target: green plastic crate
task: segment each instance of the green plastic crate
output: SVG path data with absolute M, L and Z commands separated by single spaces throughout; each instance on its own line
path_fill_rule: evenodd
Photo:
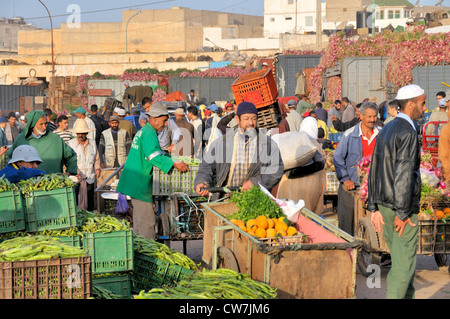
M 164 285 L 171 285 L 175 284 L 180 280 L 188 277 L 194 273 L 194 271 L 174 264 L 169 262 L 148 256 L 140 253 L 136 253 L 135 256 L 134 269 L 132 278 L 132 290 L 134 293 L 138 293 L 143 290 L 147 291 L 153 288 L 158 288 Z
M 92 273 L 94 274 L 127 271 L 133 270 L 134 256 L 133 236 L 131 230 L 126 231 L 116 231 L 108 233 L 103 233 L 99 232 L 93 233 L 83 233 L 83 238 L 82 243 L 83 247 L 92 258 Z
M 155 167 L 153 171 L 153 195 L 166 196 L 173 195 L 173 193 L 178 192 L 184 193 L 190 196 L 198 196 L 194 188 L 194 181 L 198 171 L 198 166 L 193 166 L 189 165 L 189 172 L 181 173 L 177 170 L 174 169 L 170 174 L 167 174 Z
M 25 222 L 25 217 L 23 201 L 20 191 L 6 191 L 0 193 L 0 233 L 6 233 L 25 230 L 26 227 Z
M 131 299 L 131 274 L 129 273 L 122 274 L 118 273 L 110 276 L 95 277 L 95 275 L 92 279 L 92 284 L 101 287 L 110 291 L 117 295 L 122 296 L 122 297 L 118 299 Z
M 46 229 L 51 230 L 65 229 L 77 226 L 77 208 L 75 190 L 72 186 L 67 188 L 61 188 L 48 191 L 36 191 L 23 194 L 25 206 L 25 211 L 26 227 L 27 231 L 34 232 L 42 231 Z
M 54 236 L 52 237 L 57 238 L 63 243 L 69 245 L 73 247 L 82 247 L 82 240 L 81 236 Z

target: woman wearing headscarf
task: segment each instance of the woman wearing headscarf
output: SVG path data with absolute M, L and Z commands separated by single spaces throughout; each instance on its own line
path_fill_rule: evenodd
M 305 207 L 317 215 L 321 215 L 323 210 L 324 198 L 326 187 L 326 177 L 325 162 L 322 153 L 322 149 L 318 141 L 318 124 L 315 118 L 309 116 L 304 118 L 300 127 L 300 132 L 305 132 L 310 138 L 312 143 L 317 146 L 317 150 L 311 160 L 305 165 L 286 171 L 278 185 L 278 187 L 274 196 L 281 199 L 289 199 L 295 202 L 302 200 L 305 202 Z

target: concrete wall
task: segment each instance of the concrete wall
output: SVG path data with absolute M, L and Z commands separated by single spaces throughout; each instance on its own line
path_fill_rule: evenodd
M 317 42 L 316 35 L 289 34 L 281 34 L 279 44 L 280 42 L 280 51 L 284 51 L 289 49 L 294 50 L 320 50 L 325 49 L 328 45 L 329 41 L 329 37 L 323 33 L 322 38 L 322 43 L 318 48 Z
M 180 8 L 159 10 L 142 10 L 139 15 L 137 10 L 124 10 L 122 16 L 124 21 L 111 23 L 81 23 L 79 28 L 72 28 L 64 22 L 59 28 L 54 28 L 54 47 L 55 55 L 61 54 L 96 53 L 151 52 L 183 52 L 195 50 L 203 45 L 203 27 L 217 25 L 226 26 L 231 23 L 251 27 L 262 27 L 263 17 L 232 14 Z M 47 54 L 51 52 L 50 30 L 37 30 L 35 31 L 20 31 L 18 39 L 18 54 L 23 55 Z
M 224 29 L 220 27 L 212 27 L 208 28 L 204 28 L 204 37 L 210 40 L 217 46 L 224 49 L 229 50 L 246 50 L 255 49 L 257 50 L 274 49 L 278 50 L 280 46 L 279 45 L 279 39 L 273 38 L 272 39 L 264 37 L 256 38 L 223 38 Z M 211 45 L 211 42 L 204 40 L 203 46 Z

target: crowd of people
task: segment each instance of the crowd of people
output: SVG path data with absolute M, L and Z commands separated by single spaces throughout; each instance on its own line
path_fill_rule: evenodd
M 200 165 L 193 185 L 198 196 L 210 196 L 208 187 L 241 187 L 245 191 L 254 186 L 263 186 L 278 198 L 288 198 L 295 201 L 304 200 L 306 207 L 318 215 L 322 215 L 326 185 L 324 149 L 334 148 L 329 138 L 330 133 L 343 133 L 334 155 L 334 163 L 339 183 L 337 211 L 339 227 L 350 235 L 354 235 L 354 199 L 349 192 L 358 188 L 360 181 L 356 165 L 365 157 L 372 157 L 372 172 L 368 181 L 369 189 L 368 209 L 372 212 L 374 228 L 378 230 L 383 226 L 392 258 L 392 269 L 388 284 L 388 296 L 396 298 L 413 297 L 412 272 L 415 264 L 414 245 L 407 245 L 396 237 L 417 239 L 416 223 L 420 196 L 420 150 L 418 121 L 422 118 L 426 108 L 424 91 L 416 85 L 408 85 L 399 90 L 396 99 L 378 104 L 374 96 L 357 103 L 345 98 L 334 101 L 330 109 L 326 110 L 321 102 L 312 105 L 305 93 L 279 105 L 282 120 L 276 128 L 264 130 L 258 129 L 258 110 L 253 103 L 243 102 L 238 105 L 232 102 L 226 103 L 222 109 L 214 101 L 208 106 L 200 103 L 193 90 L 187 95 L 187 108 L 180 107 L 170 113 L 164 103 L 156 102 L 149 96 L 143 97 L 137 109 L 129 111 L 117 106 L 109 117 L 105 119 L 105 109 L 92 104 L 88 111 L 81 106 L 71 114 L 58 116 L 50 109 L 20 113 L 0 114 L 0 156 L 7 153 L 8 165 L 0 173 L 14 181 L 48 173 L 64 173 L 76 181 L 78 205 L 88 210 L 94 210 L 94 189 L 103 169 L 124 166 L 117 187 L 117 192 L 130 197 L 132 202 L 134 232 L 147 238 L 155 238 L 156 209 L 153 196 L 152 172 L 155 167 L 166 173 L 173 171 L 188 172 L 189 166 L 175 156 L 183 156 L 199 159 Z M 309 161 L 302 166 L 285 169 L 279 146 L 272 137 L 288 132 L 303 132 L 317 149 Z M 441 91 L 437 96 L 439 109 L 430 120 L 447 121 L 449 101 Z M 444 175 L 449 173 L 448 148 L 441 152 Z M 450 131 L 447 125 L 442 131 L 442 145 L 450 144 Z M 77 118 L 69 129 L 70 116 Z M 211 196 L 221 197 L 219 193 Z

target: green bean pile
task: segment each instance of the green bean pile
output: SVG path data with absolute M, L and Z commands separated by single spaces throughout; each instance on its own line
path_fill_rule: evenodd
M 77 247 L 73 247 L 63 243 L 58 239 L 48 236 L 38 235 L 36 236 L 32 236 L 18 237 L 4 241 L 0 245 L 0 261 L 5 262 L 17 261 L 36 260 L 62 258 L 73 258 L 86 256 L 86 252 L 81 248 Z
M 60 188 L 71 187 L 75 185 L 72 179 L 66 175 L 59 173 L 50 173 L 52 174 L 43 175 L 25 180 L 21 180 L 21 181 L 17 183 L 18 186 L 22 191 L 24 193 L 43 190 L 51 190 Z
M 198 267 L 193 260 L 192 260 L 187 256 L 168 247 L 168 246 L 158 242 L 152 239 L 147 239 L 139 235 L 134 234 L 133 245 L 134 243 L 134 251 L 138 253 L 174 264 L 187 269 L 194 270 L 194 271 L 198 269 Z
M 142 291 L 137 295 L 133 297 L 136 299 L 274 299 L 277 297 L 276 290 L 265 284 L 251 279 L 249 275 L 238 273 L 232 270 L 228 269 L 207 270 L 203 268 L 203 271 L 195 273 L 188 279 L 183 279 L 175 286 L 165 286 L 161 288 L 153 288 L 147 292 Z
M 108 233 L 114 231 L 125 231 L 130 230 L 130 222 L 126 220 L 119 220 L 116 218 L 109 215 L 96 214 L 96 213 L 80 210 L 78 213 L 78 217 L 80 224 L 80 231 L 83 232 L 93 233 L 96 232 Z
M 16 191 L 20 189 L 19 188 L 15 183 L 11 183 L 8 179 L 4 177 L 6 175 L 2 175 L 4 176 L 0 177 L 0 192 L 2 192 L 16 190 Z
M 98 285 L 93 284 L 92 287 L 92 293 L 93 297 L 90 299 L 119 299 L 124 297 L 120 295 L 118 295 L 109 290 Z

